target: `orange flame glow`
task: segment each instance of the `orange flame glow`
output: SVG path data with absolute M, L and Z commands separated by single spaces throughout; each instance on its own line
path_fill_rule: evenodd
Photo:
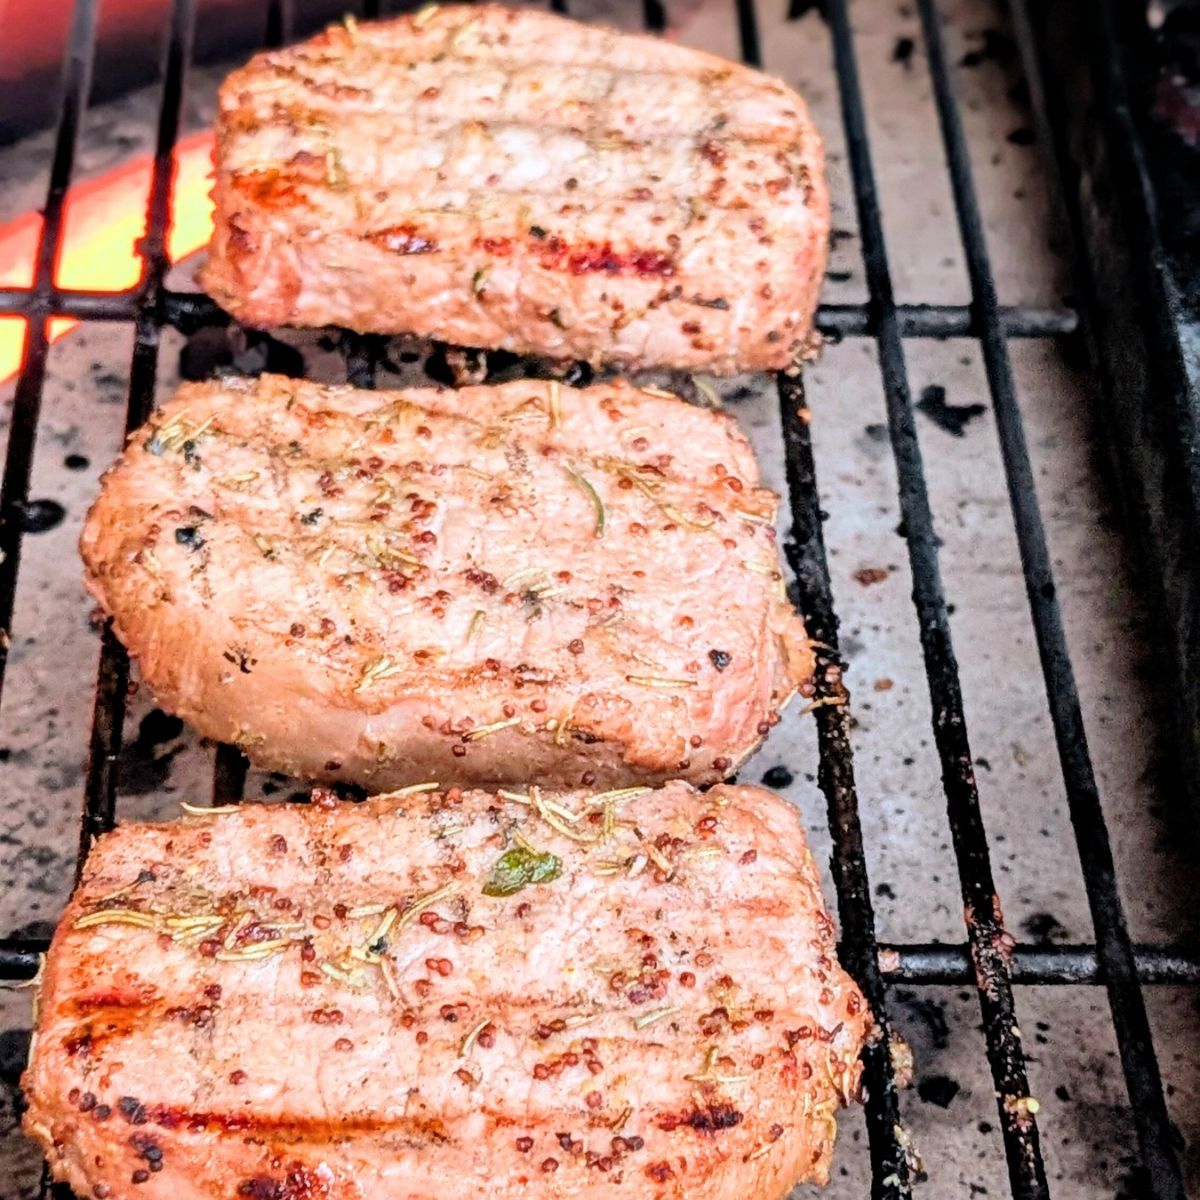
M 152 161 L 144 156 L 95 179 L 72 186 L 66 200 L 55 282 L 62 289 L 119 291 L 135 287 L 141 275 L 141 262 L 134 245 L 145 233 L 145 212 L 151 183 Z M 175 153 L 175 177 L 167 249 L 172 264 L 207 244 L 212 231 L 211 176 L 212 133 L 203 132 L 180 140 Z M 28 213 L 0 227 L 0 287 L 31 287 L 41 219 L 38 213 Z M 0 316 L 0 382 L 9 380 L 21 369 L 26 319 Z M 55 342 L 78 323 L 70 318 L 54 318 L 50 324 L 50 339 Z

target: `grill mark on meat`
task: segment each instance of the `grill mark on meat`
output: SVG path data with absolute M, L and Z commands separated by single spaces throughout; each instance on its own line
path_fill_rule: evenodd
M 670 254 L 651 249 L 632 248 L 624 251 L 615 250 L 609 242 L 571 246 L 552 236 L 539 252 L 539 260 L 544 267 L 556 270 L 565 270 L 574 275 L 596 272 L 608 274 L 630 274 L 642 277 L 669 277 L 675 273 L 674 262 Z
M 107 1037 L 125 1036 L 141 1027 L 148 1027 L 168 1021 L 203 1028 L 219 1018 L 236 1021 L 241 1016 L 234 997 L 224 997 L 220 1003 L 170 1003 L 163 1000 L 132 1001 L 95 1013 L 85 1022 L 81 1022 L 81 1032 L 63 1042 L 78 1043 L 71 1053 L 92 1044 L 98 1047 Z M 496 983 L 496 1001 L 514 1016 L 514 1022 L 541 1028 L 558 1018 L 549 1015 L 560 1005 L 561 997 L 552 989 L 529 988 L 517 994 Z M 429 1023 L 446 1019 L 441 1015 L 444 1005 L 439 997 L 427 1003 L 416 1001 L 409 1004 L 408 1009 L 418 1023 Z M 730 919 L 766 915 L 761 905 L 734 902 L 725 909 Z M 339 1010 L 317 1007 L 309 1018 L 315 1024 L 343 1024 L 344 1016 Z M 90 1011 L 84 1002 L 71 1000 L 70 1010 Z M 772 906 L 777 916 L 786 915 L 787 904 Z M 297 906 L 291 914 L 298 918 L 306 914 Z M 318 911 L 330 905 L 316 905 Z
M 269 1136 L 273 1142 L 320 1144 L 352 1135 L 379 1134 L 407 1139 L 411 1144 L 428 1143 L 442 1145 L 456 1141 L 447 1132 L 444 1122 L 437 1118 L 352 1114 L 336 1119 L 309 1119 L 290 1112 L 267 1118 L 252 1110 L 193 1110 L 181 1105 L 143 1105 L 137 1107 L 137 1124 L 196 1133 L 219 1131 Z M 697 1109 L 682 1116 L 664 1114 L 655 1123 L 666 1133 L 685 1126 L 706 1133 L 737 1126 L 744 1116 L 726 1105 L 715 1105 L 710 1109 Z M 489 1125 L 498 1129 L 518 1128 L 526 1123 L 522 1118 L 497 1112 L 485 1105 L 479 1110 Z
M 277 59 L 270 64 L 271 71 L 278 78 L 290 80 L 299 84 L 313 95 L 340 101 L 359 100 L 371 101 L 372 95 L 371 90 L 345 83 L 336 79 L 321 80 L 304 72 L 297 66 Z M 322 65 L 319 59 L 313 64 L 317 66 Z
M 337 148 L 352 177 L 361 174 L 364 188 L 407 184 L 424 196 L 423 207 L 436 209 L 438 216 L 476 216 L 492 200 L 535 201 L 567 213 L 593 211 L 598 202 L 613 202 L 623 211 L 640 212 L 660 201 L 672 199 L 672 189 L 685 183 L 694 196 L 704 196 L 708 211 L 718 213 L 740 213 L 748 207 L 739 187 L 754 192 L 765 186 L 755 179 L 731 183 L 731 175 L 757 170 L 755 147 L 765 154 L 775 145 L 769 140 L 713 141 L 686 180 L 663 179 L 655 168 L 693 149 L 691 139 L 681 135 L 653 137 L 640 144 L 625 143 L 623 159 L 610 163 L 604 158 L 591 162 L 562 161 L 556 153 L 547 164 L 546 173 L 531 185 L 505 186 L 501 178 L 491 187 L 481 187 L 476 173 L 465 174 L 453 168 L 454 155 L 448 152 L 444 159 L 432 164 L 424 154 L 412 167 L 404 154 L 416 147 L 396 146 L 392 161 L 379 164 L 379 175 L 368 179 L 365 161 L 357 171 L 357 152 L 353 144 Z M 315 138 L 277 167 L 259 167 L 231 172 L 233 178 L 269 173 L 309 158 L 324 163 L 322 148 L 332 146 L 328 139 Z M 272 115 L 275 122 L 295 126 L 298 138 L 312 125 L 321 125 L 331 118 L 290 108 Z M 541 137 L 559 138 L 563 149 L 583 150 L 590 156 L 602 155 L 604 148 L 571 131 L 552 129 Z M 802 182 L 807 172 L 796 150 L 777 156 Z M 463 130 L 457 123 L 425 130 L 424 137 L 449 139 Z M 325 172 L 314 172 L 301 178 L 315 189 L 328 188 Z M 587 178 L 586 206 L 580 198 L 580 176 Z M 649 175 L 657 176 L 654 187 L 645 186 Z M 776 184 L 773 195 L 784 188 Z M 358 221 L 347 221 L 352 230 Z
M 610 241 L 585 243 L 573 245 L 554 235 L 532 231 L 528 243 L 544 268 L 579 275 L 596 272 L 614 275 L 626 274 L 642 277 L 668 277 L 674 274 L 675 267 L 672 255 L 662 251 L 634 247 L 626 250 L 616 250 Z M 509 237 L 478 237 L 473 245 L 494 257 L 507 258 L 512 255 L 517 240 Z
M 702 1107 L 698 1105 L 681 1114 L 664 1114 L 655 1121 L 659 1128 L 667 1132 L 672 1132 L 681 1127 L 690 1128 L 701 1134 L 709 1135 L 738 1126 L 744 1120 L 744 1114 L 726 1101 L 713 1101 Z
M 69 1057 L 74 1057 L 82 1052 L 90 1053 L 92 1045 L 91 1030 L 63 1039 L 63 1048 Z
M 335 1120 L 308 1119 L 293 1113 L 265 1116 L 253 1109 L 233 1111 L 194 1110 L 182 1105 L 143 1105 L 146 1122 L 164 1129 L 183 1129 L 193 1132 L 220 1130 L 226 1132 L 245 1132 L 268 1134 L 275 1140 L 318 1143 L 330 1141 L 344 1135 L 387 1132 L 425 1138 L 431 1136 L 429 1122 L 411 1118 L 348 1114 Z
M 102 991 L 87 993 L 72 1000 L 72 1008 L 79 1014 L 88 1014 L 104 1009 L 142 1009 L 154 1000 L 155 992 L 153 988 L 133 990 L 115 988 Z
M 275 209 L 285 209 L 309 203 L 305 190 L 317 181 L 294 171 L 281 169 L 269 169 L 250 173 L 236 173 L 231 176 L 231 181 L 235 189 L 246 198 L 268 210 Z M 247 244 L 247 233 L 242 229 L 240 246 L 244 249 Z
M 318 1172 L 310 1169 L 299 1163 L 294 1163 L 282 1178 L 263 1175 L 256 1175 L 244 1179 L 237 1185 L 236 1194 L 245 1200 L 323 1200 L 331 1194 L 328 1183 Z
M 100 1057 L 111 1042 L 125 1039 L 138 1032 L 140 1023 L 137 1018 L 119 1015 L 105 1020 L 96 1019 L 76 1029 L 63 1040 L 63 1048 L 70 1057 L 82 1056 L 96 1058 Z
M 365 235 L 366 240 L 379 247 L 393 253 L 405 255 L 432 253 L 438 251 L 438 243 L 433 239 L 425 236 L 412 225 L 397 225 L 385 229 L 377 230 Z

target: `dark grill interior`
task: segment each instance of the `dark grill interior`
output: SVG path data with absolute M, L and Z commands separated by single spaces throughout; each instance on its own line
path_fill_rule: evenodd
M 968 306 L 899 305 L 894 296 L 847 1 L 825 0 L 870 301 L 824 306 L 818 322 L 827 336 L 870 336 L 877 344 L 936 742 L 966 921 L 964 944 L 877 943 L 851 752 L 852 716 L 847 704 L 802 377 L 783 374 L 777 379 L 793 532 L 787 546 L 798 604 L 821 650 L 815 711 L 820 751 L 819 782 L 828 803 L 843 962 L 860 983 L 881 1020 L 883 1037 L 866 1052 L 867 1123 L 875 1197 L 907 1197 L 910 1183 L 887 1021 L 889 985 L 975 984 L 1014 1197 L 1049 1195 L 1013 994 L 1013 984 L 1102 984 L 1106 989 L 1147 1184 L 1155 1198 L 1182 1198 L 1185 1194 L 1142 993 L 1142 984 L 1200 984 L 1200 954 L 1171 945 L 1134 946 L 1125 925 L 1110 842 L 1088 746 L 1008 351 L 1008 339 L 1066 336 L 1075 331 L 1077 314 L 1070 310 L 999 305 L 936 0 L 916 0 L 972 294 Z M 975 338 L 982 352 L 1047 699 L 1095 933 L 1094 943 L 1015 946 L 1003 923 L 982 816 L 906 362 L 906 341 L 951 336 Z M 0 495 L 0 629 L 11 630 L 35 440 L 47 370 L 49 317 L 67 315 L 86 321 L 132 322 L 135 334 L 125 419 L 127 430 L 143 423 L 153 403 L 162 329 L 170 325 L 186 333 L 226 320 L 204 297 L 166 290 L 170 171 L 193 40 L 195 14 L 192 0 L 172 4 L 141 283 L 124 294 L 60 291 L 52 283 L 68 188 L 90 77 L 100 0 L 77 0 L 64 72 L 62 104 L 33 287 L 0 291 L 0 313 L 29 318 Z M 81 829 L 81 852 L 116 819 L 117 771 L 131 673 L 124 652 L 105 631 L 96 691 Z M 342 341 L 348 380 L 372 387 L 384 347 L 378 338 L 356 337 Z M 237 751 L 222 747 L 215 756 L 213 803 L 239 800 L 247 767 Z M 0 979 L 32 978 L 44 944 L 10 938 L 0 942 Z M 754 0 L 737 0 L 737 28 L 745 62 L 761 62 Z M 293 38 L 294 4 L 272 0 L 264 35 L 269 45 Z M 668 16 L 658 0 L 643 0 L 644 26 L 661 31 Z M 356 8 L 367 18 L 390 6 L 366 0 Z M 0 640 L 0 689 L 8 657 L 8 636 Z M 1015 25 L 1026 28 L 1018 1 Z

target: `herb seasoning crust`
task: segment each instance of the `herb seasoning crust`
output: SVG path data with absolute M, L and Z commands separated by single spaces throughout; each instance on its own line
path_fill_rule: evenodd
M 773 523 L 779 498 L 763 487 L 748 443 L 729 416 L 621 383 L 578 390 L 539 380 L 447 391 L 372 392 L 268 376 L 188 385 L 131 439 L 88 516 L 81 543 L 88 583 L 157 700 L 211 738 L 240 746 L 261 767 L 383 791 L 426 779 L 460 785 L 538 780 L 548 787 L 606 786 L 679 777 L 709 783 L 730 774 L 767 733 L 787 699 L 810 679 L 813 658 L 802 624 L 786 599 Z
M 675 783 L 599 794 L 416 792 L 351 805 L 318 790 L 310 804 L 195 811 L 172 825 L 125 825 L 98 839 L 45 962 L 38 1027 L 25 1082 L 25 1129 L 43 1146 L 54 1174 L 84 1196 L 178 1200 L 423 1200 L 604 1195 L 652 1200 L 777 1200 L 796 1182 L 827 1179 L 838 1107 L 858 1092 L 858 1053 L 871 1026 L 864 999 L 834 959 L 835 939 L 797 813 L 785 800 L 758 788 L 719 786 L 704 794 Z
M 781 83 L 747 67 L 663 41 L 589 26 L 531 8 L 452 5 L 377 23 L 336 25 L 301 45 L 258 55 L 223 84 L 217 127 L 214 239 L 200 282 L 239 321 L 258 326 L 342 326 L 361 331 L 422 334 L 456 343 L 559 357 L 729 372 L 784 368 L 811 347 L 813 317 L 826 262 L 830 220 L 822 146 L 801 97 Z

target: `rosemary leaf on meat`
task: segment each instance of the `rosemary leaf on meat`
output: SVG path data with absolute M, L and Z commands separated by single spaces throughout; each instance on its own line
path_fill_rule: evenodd
M 127 908 L 111 908 L 99 910 L 85 915 L 75 921 L 73 929 L 81 929 L 108 924 L 120 924 L 131 925 L 156 930 L 159 926 L 159 920 L 155 914 Z
M 668 689 L 677 689 L 690 688 L 696 686 L 696 679 L 681 679 L 655 676 L 625 675 L 626 681 L 637 685 L 655 688 Z
M 398 673 L 403 670 L 403 665 L 395 664 L 387 657 L 381 657 L 376 659 L 365 668 L 358 682 L 353 689 L 356 693 L 362 691 L 376 682 Z
M 436 781 L 426 781 L 424 782 L 405 786 L 390 793 L 391 796 L 398 797 L 412 795 L 420 793 L 437 791 L 440 784 Z
M 692 381 L 696 389 L 708 404 L 713 408 L 722 408 L 722 400 L 720 396 L 712 386 L 698 377 L 693 376 Z
M 522 718 L 515 716 L 511 718 L 476 727 L 462 734 L 463 741 L 471 741 L 478 740 L 519 724 Z
M 424 912 L 443 900 L 458 893 L 463 885 L 456 881 L 452 882 L 414 901 L 399 917 L 396 926 L 397 933 L 417 919 Z
M 347 178 L 338 149 L 332 145 L 326 152 L 325 156 L 326 174 L 326 184 L 332 191 L 344 191 L 347 186 Z
M 606 511 L 602 500 L 595 488 L 589 481 L 573 468 L 565 465 L 565 470 L 571 479 L 590 501 L 594 509 L 595 517 L 593 532 L 594 537 L 598 539 L 604 536 L 606 521 Z
M 636 785 L 606 791 L 595 795 L 591 799 L 593 807 L 599 806 L 608 801 L 614 802 L 639 796 L 647 793 L 653 790 L 649 785 Z
M 633 1019 L 634 1030 L 641 1030 L 680 1011 L 680 1006 L 669 1006 L 641 1015 Z
M 492 1023 L 490 1018 L 485 1018 L 480 1021 L 469 1031 L 460 1044 L 458 1053 L 460 1057 L 466 1057 L 469 1053 L 479 1035 Z
M 486 620 L 486 614 L 484 610 L 476 610 L 470 622 L 465 640 L 465 644 L 469 644 L 479 632 Z

